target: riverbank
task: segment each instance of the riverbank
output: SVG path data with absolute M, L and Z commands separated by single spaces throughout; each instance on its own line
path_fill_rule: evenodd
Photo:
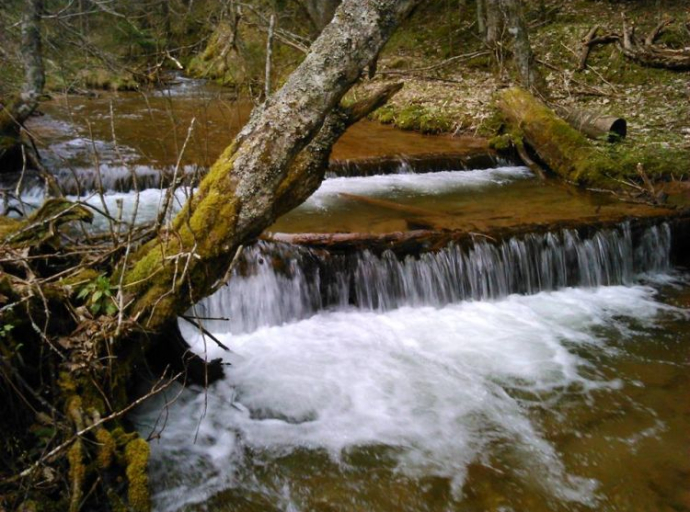
M 686 195 L 688 188 L 683 182 L 690 176 L 690 89 L 686 72 L 646 67 L 625 57 L 615 44 L 592 47 L 582 70 L 583 40 L 594 27 L 599 27 L 597 34 L 621 33 L 624 18 L 634 24 L 639 38 L 647 36 L 664 20 L 675 20 L 662 26 L 655 43 L 664 48 L 690 48 L 690 32 L 685 26 L 687 15 L 683 6 L 673 3 L 655 4 L 631 2 L 624 5 L 577 0 L 569 3 L 554 2 L 528 3 L 526 15 L 536 66 L 543 77 L 550 103 L 565 107 L 625 118 L 628 127 L 626 139 L 613 144 L 597 140 L 595 147 L 599 156 L 621 164 L 606 186 L 630 193 L 647 178 L 672 195 Z M 493 138 L 502 133 L 504 123 L 496 107 L 496 92 L 517 84 L 508 44 L 490 52 L 477 32 L 474 2 L 463 9 L 449 7 L 448 2 L 434 1 L 421 6 L 395 34 L 380 56 L 375 77 L 361 81 L 349 96 L 353 98 L 361 97 L 383 83 L 404 82 L 404 88 L 383 107 L 371 115 L 371 119 L 403 129 L 429 134 L 444 134 Z M 228 66 L 237 65 L 237 54 L 220 66 L 215 50 L 227 25 L 221 27 L 202 56 L 194 59 L 189 72 L 237 88 L 244 88 Z M 278 63 L 277 83 L 299 62 L 292 49 L 283 49 L 285 60 Z M 638 164 L 642 164 L 646 177 L 640 177 Z M 256 30 L 250 34 L 252 42 L 258 40 Z
M 687 15 L 683 6 L 634 3 L 628 5 L 597 3 L 580 0 L 555 6 L 544 14 L 534 11 L 527 13 L 530 20 L 530 39 L 539 69 L 547 83 L 551 101 L 567 107 L 586 109 L 599 114 L 623 117 L 628 121 L 628 138 L 616 144 L 599 143 L 613 159 L 623 163 L 642 162 L 648 175 L 657 180 L 685 180 L 690 174 L 690 161 L 686 158 L 690 148 L 690 91 L 688 73 L 645 67 L 626 59 L 614 45 L 592 48 L 585 70 L 579 71 L 583 37 L 595 26 L 601 26 L 601 33 L 621 32 L 622 14 L 637 22 L 638 34 L 648 34 L 665 16 L 678 20 L 661 33 L 659 43 L 673 47 L 690 46 L 690 35 L 682 25 Z M 378 77 L 372 82 L 403 80 L 406 88 L 372 117 L 404 129 L 494 136 L 502 125 L 493 103 L 496 91 L 516 84 L 508 61 L 499 72 L 490 67 L 490 58 L 479 38 L 471 33 L 474 28 L 472 13 L 441 20 L 432 9 L 420 13 L 396 34 L 380 61 Z M 435 27 L 435 30 L 420 30 L 420 26 Z M 362 83 L 361 89 L 371 87 L 370 83 Z M 640 178 L 628 175 L 621 178 Z

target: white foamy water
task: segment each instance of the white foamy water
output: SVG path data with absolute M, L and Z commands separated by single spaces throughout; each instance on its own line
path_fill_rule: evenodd
M 653 288 L 613 286 L 594 289 L 567 289 L 528 296 L 512 295 L 499 301 L 465 302 L 438 308 L 402 308 L 384 313 L 351 309 L 319 313 L 309 319 L 281 326 L 265 327 L 244 335 L 219 334 L 220 340 L 232 349 L 230 356 L 208 340 L 209 357 L 222 357 L 232 364 L 226 379 L 213 385 L 206 396 L 187 392 L 171 407 L 161 442 L 152 443 L 153 485 L 157 510 L 178 510 L 191 503 L 201 503 L 220 490 L 249 488 L 271 499 L 282 495 L 280 509 L 305 510 L 289 482 L 257 481 L 249 465 L 269 468 L 280 457 L 301 450 L 327 453 L 336 464 L 346 452 L 363 446 L 388 446 L 400 473 L 413 478 L 432 475 L 452 479 L 455 499 L 460 500 L 468 466 L 475 461 L 490 464 L 493 457 L 511 456 L 510 476 L 526 486 L 541 488 L 546 495 L 563 502 L 595 504 L 597 482 L 571 475 L 529 411 L 549 401 L 551 408 L 565 390 L 571 400 L 596 388 L 616 389 L 624 384 L 596 378 L 596 370 L 576 353 L 585 346 L 589 354 L 607 350 L 606 343 L 593 332 L 626 317 L 650 323 L 663 307 L 655 301 Z M 135 419 L 146 436 L 159 410 L 151 403 Z M 203 350 L 203 341 L 190 330 L 187 334 L 197 350 Z
M 418 174 L 407 172 L 403 172 L 396 174 L 378 175 L 365 177 L 343 177 L 326 179 L 318 189 L 303 206 L 315 208 L 323 208 L 328 206 L 332 201 L 337 200 L 340 193 L 346 193 L 369 196 L 412 195 L 433 195 L 458 191 L 465 189 L 478 189 L 493 186 L 501 186 L 520 179 L 526 179 L 534 177 L 531 171 L 525 167 L 506 166 L 488 169 L 463 171 L 444 171 Z
M 431 195 L 507 184 L 513 181 L 532 177 L 531 171 L 524 167 L 501 167 L 492 169 L 464 171 L 448 171 L 420 174 L 406 173 L 356 178 L 331 178 L 324 180 L 321 186 L 300 208 L 324 208 L 338 200 L 338 193 L 349 193 L 373 196 L 381 196 L 407 194 L 412 195 Z M 102 166 L 100 182 L 105 190 L 104 199 L 111 216 L 117 217 L 117 201 L 123 201 L 122 221 L 143 224 L 155 220 L 163 194 L 167 193 L 167 189 L 156 188 L 162 171 L 142 166 Z M 93 190 L 97 188 L 99 181 L 94 173 L 85 169 L 78 169 L 72 172 L 64 171 L 57 178 L 71 191 L 80 188 L 84 191 L 82 196 L 68 195 L 69 200 L 85 202 L 103 210 L 103 202 Z M 21 199 L 27 204 L 37 208 L 44 200 L 43 186 L 34 186 L 24 192 Z M 134 192 L 116 192 L 115 189 L 126 188 L 131 179 L 132 173 L 136 173 L 141 190 L 138 201 Z M 189 192 L 182 187 L 177 193 L 173 213 L 179 210 Z M 96 213 L 95 230 L 107 229 L 107 220 Z M 178 172 L 182 175 L 193 174 L 193 166 L 186 166 Z

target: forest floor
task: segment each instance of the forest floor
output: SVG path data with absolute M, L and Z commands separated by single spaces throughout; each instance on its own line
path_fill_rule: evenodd
M 593 47 L 585 70 L 578 71 L 583 38 L 596 24 L 601 27 L 600 34 L 622 31 L 622 16 L 637 24 L 637 34 L 643 37 L 666 16 L 677 20 L 661 33 L 658 44 L 674 48 L 690 47 L 690 32 L 686 27 L 689 12 L 677 1 L 659 9 L 658 2 L 637 2 L 627 5 L 577 0 L 563 3 L 544 12 L 529 12 L 530 39 L 538 66 L 547 84 L 551 100 L 562 105 L 580 107 L 599 113 L 624 117 L 628 123 L 628 138 L 620 144 L 601 144 L 613 157 L 623 162 L 645 160 L 650 175 L 662 179 L 685 179 L 690 172 L 690 73 L 643 67 L 625 58 L 614 44 Z M 491 105 L 496 91 L 516 84 L 509 60 L 505 61 L 498 72 L 475 29 L 474 13 L 439 16 L 439 11 L 429 8 L 418 13 L 396 33 L 379 62 L 379 70 L 375 80 L 360 84 L 359 91 L 385 81 L 404 80 L 405 88 L 373 116 L 377 119 L 403 128 L 432 133 L 446 133 L 494 136 L 500 124 Z

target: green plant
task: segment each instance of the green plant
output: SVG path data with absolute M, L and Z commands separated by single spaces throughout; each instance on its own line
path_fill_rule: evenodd
M 10 333 L 14 328 L 14 324 L 4 324 L 0 329 L 0 338 L 8 338 Z
M 108 277 L 101 275 L 83 287 L 78 295 L 78 299 L 84 299 L 89 306 L 89 310 L 95 315 L 101 314 L 112 315 L 118 311 L 118 307 L 113 297 L 113 289 Z

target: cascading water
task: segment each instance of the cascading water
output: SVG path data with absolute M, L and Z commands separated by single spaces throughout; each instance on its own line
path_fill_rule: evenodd
M 671 229 L 665 224 L 622 223 L 616 228 L 546 231 L 547 224 L 583 225 L 658 215 L 642 206 L 630 207 L 535 180 L 528 170 L 489 158 L 450 157 L 456 140 L 392 132 L 370 122 L 355 129 L 320 190 L 270 230 L 287 233 L 389 233 L 441 222 L 441 229 L 495 233 L 516 228 L 541 232 L 497 240 L 481 237 L 404 258 L 391 252 L 336 254 L 262 242 L 246 249 L 228 286 L 195 307 L 203 325 L 232 352 L 226 352 L 184 322 L 180 325 L 193 349 L 230 364 L 225 378 L 203 393 L 172 387 L 130 416 L 144 436 L 152 435 L 151 486 L 156 510 L 376 512 L 596 512 L 690 510 L 687 491 L 690 371 L 690 335 L 687 329 L 688 286 L 670 264 Z M 48 115 L 31 120 L 45 129 L 40 139 L 52 141 L 45 154 L 49 168 L 69 169 L 57 176 L 69 194 L 129 223 L 155 220 L 174 168 L 188 179 L 210 165 L 249 113 L 249 107 L 218 108 L 212 99 L 223 93 L 202 82 L 183 80 L 145 101 L 138 93 L 44 105 Z M 43 201 L 42 184 L 26 175 L 23 182 L 27 210 Z M 174 99 L 177 136 L 159 137 Z M 183 156 L 179 147 L 193 118 L 208 120 L 195 125 L 195 135 Z M 184 202 L 186 190 L 180 189 L 173 202 L 174 211 Z M 106 220 L 97 214 L 94 231 L 108 229 Z M 386 211 L 384 200 L 402 207 Z M 360 198 L 382 199 L 377 206 Z M 403 151 L 409 158 L 386 157 Z
M 239 265 L 228 285 L 200 303 L 195 311 L 201 317 L 229 319 L 210 323 L 212 330 L 220 332 L 248 333 L 258 328 L 306 318 L 325 308 L 342 308 L 352 304 L 363 309 L 386 311 L 405 306 L 440 306 L 465 300 L 485 300 L 503 298 L 513 293 L 530 294 L 567 287 L 589 287 L 632 284 L 635 274 L 646 272 L 667 272 L 670 268 L 671 231 L 667 224 L 647 228 L 634 241 L 630 224 L 626 223 L 617 228 L 598 231 L 587 237 L 574 230 L 514 237 L 497 244 L 479 238 L 469 246 L 451 245 L 442 250 L 399 259 L 389 250 L 378 256 L 367 251 L 347 256 L 331 256 L 323 261 L 317 252 L 289 245 L 261 243 L 245 250 L 243 263 Z
M 637 230 L 627 223 L 612 229 L 532 234 L 494 242 L 483 239 L 415 257 L 397 258 L 392 252 L 333 255 L 292 246 L 260 243 L 246 250 L 228 286 L 195 308 L 199 316 L 229 319 L 203 322 L 232 352 L 225 352 L 186 325 L 182 327 L 194 349 L 229 362 L 228 377 L 203 394 L 184 392 L 170 408 L 160 444 L 153 444 L 152 469 L 157 510 L 318 510 L 325 502 L 335 510 L 401 510 L 582 511 L 605 510 L 612 483 L 587 462 L 592 450 L 589 440 L 605 434 L 611 458 L 634 461 L 639 449 L 646 454 L 646 440 L 677 433 L 667 413 L 655 411 L 655 396 L 639 396 L 640 381 L 619 369 L 621 353 L 648 341 L 652 327 L 659 317 L 682 321 L 686 313 L 655 300 L 656 290 L 641 281 L 670 271 L 671 230 L 666 223 Z M 136 415 L 142 433 L 159 432 L 155 424 L 168 394 Z M 611 403 L 631 417 L 622 430 L 609 418 Z M 645 458 L 651 464 L 666 464 L 668 453 Z M 655 360 L 644 354 L 640 365 Z

